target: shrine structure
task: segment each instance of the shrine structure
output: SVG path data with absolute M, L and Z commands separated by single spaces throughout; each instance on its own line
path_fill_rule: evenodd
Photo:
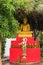
M 16 37 L 16 41 L 12 40 L 14 41 L 11 41 L 10 55 L 10 62 L 15 63 L 16 62 L 20 62 L 20 63 L 24 62 L 28 62 L 26 63 L 31 62 L 40 62 L 40 44 L 38 40 L 34 40 L 34 39 L 33 35 L 32 37 L 33 31 L 30 31 L 30 26 L 31 25 L 27 24 L 27 19 L 25 17 L 23 20 L 24 22 L 21 26 L 20 32 L 19 30 L 17 33 L 18 36 Z

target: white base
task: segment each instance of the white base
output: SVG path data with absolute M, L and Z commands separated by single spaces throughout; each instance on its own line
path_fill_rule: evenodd
M 16 40 L 16 38 L 6 38 L 6 42 L 5 46 L 4 57 L 9 57 L 10 53 L 11 41 L 12 40 Z

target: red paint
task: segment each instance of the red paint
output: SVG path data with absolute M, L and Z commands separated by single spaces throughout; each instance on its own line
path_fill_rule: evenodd
M 19 44 L 20 43 L 23 41 L 21 37 L 17 37 L 16 40 Z
M 26 48 L 26 59 L 23 59 L 22 54 L 22 48 L 10 48 L 10 62 L 17 62 L 17 61 L 19 57 L 21 61 L 25 61 L 24 60 L 27 62 L 40 62 L 40 48 Z M 33 37 L 29 37 L 28 39 L 27 37 L 27 45 L 30 45 L 39 44 L 39 41 L 38 40 L 34 40 L 34 38 Z M 17 36 L 16 41 L 11 41 L 11 45 L 14 46 L 18 46 L 20 42 L 21 43 L 23 40 L 23 39 L 19 37 L 18 38 Z
M 21 58 L 22 56 L 22 49 L 20 48 L 11 48 L 10 51 L 10 62 L 17 62 L 19 57 Z
M 14 40 L 12 41 L 11 42 L 11 46 L 18 46 L 18 42 Z
M 40 60 L 40 48 L 27 48 L 26 50 L 27 56 L 26 61 L 29 62 L 39 62 Z
M 28 39 L 27 37 L 27 45 L 33 45 L 35 40 L 34 39 L 33 37 L 29 37 Z
M 40 48 L 27 48 L 26 51 L 26 60 L 25 58 L 26 62 L 40 62 Z M 22 56 L 22 49 L 20 48 L 11 48 L 10 51 L 10 62 L 17 62 L 18 58 L 19 56 L 21 60 L 23 59 Z

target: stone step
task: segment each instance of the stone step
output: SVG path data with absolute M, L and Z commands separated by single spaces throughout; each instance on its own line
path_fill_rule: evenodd
M 7 56 L 6 58 L 2 58 L 2 62 L 10 60 L 9 59 Z

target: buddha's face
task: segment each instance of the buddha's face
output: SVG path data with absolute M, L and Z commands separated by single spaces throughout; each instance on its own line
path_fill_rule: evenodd
M 27 18 L 24 18 L 23 21 L 24 24 L 27 24 Z

